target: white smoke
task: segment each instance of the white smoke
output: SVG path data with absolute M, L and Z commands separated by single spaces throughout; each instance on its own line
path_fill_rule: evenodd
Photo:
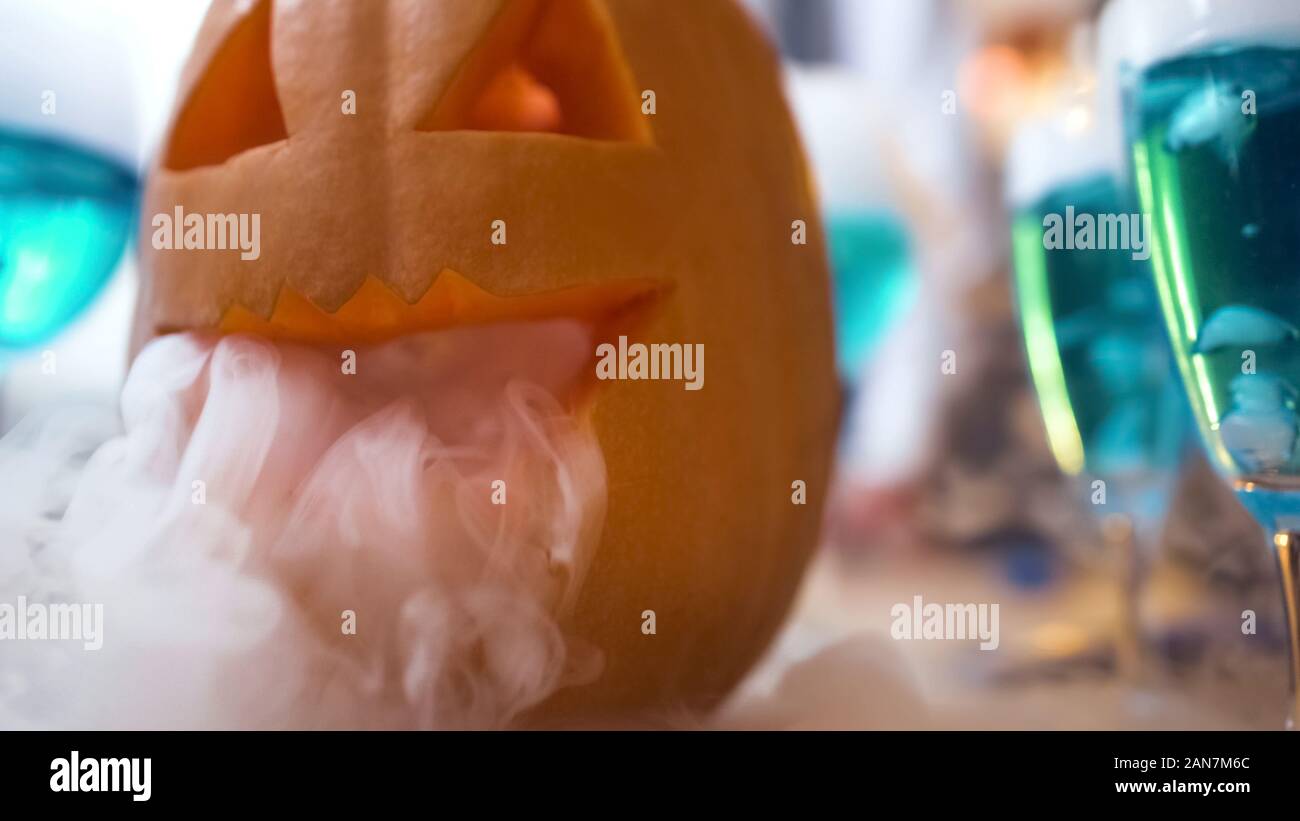
M 0 601 L 102 603 L 103 648 L 90 652 L 78 641 L 0 640 L 0 728 L 500 727 L 562 687 L 594 678 L 602 665 L 598 651 L 561 630 L 604 520 L 605 470 L 596 438 L 558 402 L 590 368 L 591 333 L 577 323 L 556 321 L 458 330 L 407 338 L 356 353 L 355 374 L 346 373 L 346 354 L 235 336 L 173 335 L 156 340 L 139 355 L 123 390 L 120 422 L 107 413 L 69 411 L 21 424 L 0 442 Z M 355 614 L 355 635 L 346 634 L 347 610 Z

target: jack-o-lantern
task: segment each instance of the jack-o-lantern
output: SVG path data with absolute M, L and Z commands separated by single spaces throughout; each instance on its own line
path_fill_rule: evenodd
M 247 331 L 304 343 L 348 346 L 456 325 L 573 315 L 648 342 L 702 344 L 708 360 L 703 390 L 684 390 L 680 381 L 602 381 L 578 399 L 603 449 L 609 485 L 603 536 L 565 627 L 603 650 L 606 665 L 595 683 L 558 692 L 540 715 L 601 717 L 644 708 L 709 707 L 723 697 L 756 658 L 784 616 L 815 541 L 836 416 L 827 275 L 810 183 L 770 47 L 732 2 L 636 0 L 257 0 L 214 5 L 183 77 L 178 110 L 144 195 L 143 271 L 134 343 L 179 330 Z M 260 252 L 157 250 L 151 216 L 184 213 L 260 215 Z M 642 629 L 652 609 L 655 630 Z

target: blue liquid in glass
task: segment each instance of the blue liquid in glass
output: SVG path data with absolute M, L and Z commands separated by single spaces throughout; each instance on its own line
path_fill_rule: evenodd
M 1218 44 L 1156 64 L 1142 72 L 1131 92 L 1137 116 L 1128 124 L 1136 177 L 1144 208 L 1162 216 L 1154 222 L 1156 276 L 1173 345 L 1208 453 L 1219 470 L 1234 480 L 1244 502 L 1270 529 L 1290 529 L 1300 523 L 1300 413 L 1297 399 L 1300 386 L 1300 282 L 1295 273 L 1300 251 L 1300 157 L 1295 150 L 1300 128 L 1300 48 L 1241 44 Z M 1243 97 L 1248 90 L 1257 104 L 1252 110 Z
M 0 352 L 25 349 L 48 340 L 74 319 L 101 291 L 120 259 L 132 228 L 138 182 L 132 170 L 99 154 L 56 141 L 0 129 Z
M 1126 513 L 1140 529 L 1153 530 L 1162 522 L 1190 422 L 1161 319 L 1156 291 L 1147 262 L 1135 259 L 1128 248 L 1047 249 L 1044 237 L 1045 218 L 1065 215 L 1068 208 L 1094 216 L 1127 214 L 1123 192 L 1109 174 L 1099 174 L 1066 181 L 1014 215 L 1012 233 L 1016 291 L 1027 358 L 1053 454 L 1064 473 L 1103 479 L 1110 487 L 1104 511 Z
M 905 305 L 914 287 L 907 235 L 898 219 L 886 212 L 865 210 L 830 213 L 828 220 L 828 236 L 833 277 L 834 308 L 836 319 L 837 363 L 842 378 L 849 384 L 856 383 L 865 362 L 893 318 Z

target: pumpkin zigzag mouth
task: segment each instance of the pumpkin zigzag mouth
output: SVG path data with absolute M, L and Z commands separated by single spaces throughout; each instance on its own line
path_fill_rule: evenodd
M 486 290 L 454 270 L 444 268 L 421 298 L 409 303 L 380 279 L 370 275 L 350 298 L 334 312 L 326 311 L 291 285 L 282 286 L 270 315 L 265 318 L 236 302 L 224 312 L 216 328 L 221 333 L 249 333 L 271 339 L 314 345 L 375 345 L 403 336 L 475 325 L 569 318 L 589 323 L 600 341 L 641 326 L 672 286 L 669 282 L 647 278 L 629 278 L 515 296 L 499 296 Z

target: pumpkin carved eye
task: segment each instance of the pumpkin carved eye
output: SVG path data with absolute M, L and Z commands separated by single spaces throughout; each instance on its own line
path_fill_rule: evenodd
M 483 39 L 468 56 L 440 100 L 416 128 L 421 131 L 473 130 L 553 133 L 592 139 L 650 144 L 651 134 L 639 110 L 639 96 L 606 10 L 595 0 L 515 0 L 500 13 Z
M 287 139 L 287 133 L 283 115 L 276 93 L 271 64 L 271 0 L 259 0 L 255 8 L 244 16 L 217 51 L 203 74 L 195 84 L 178 117 L 164 159 L 165 168 L 183 170 L 222 163 L 234 156 L 255 147 Z

